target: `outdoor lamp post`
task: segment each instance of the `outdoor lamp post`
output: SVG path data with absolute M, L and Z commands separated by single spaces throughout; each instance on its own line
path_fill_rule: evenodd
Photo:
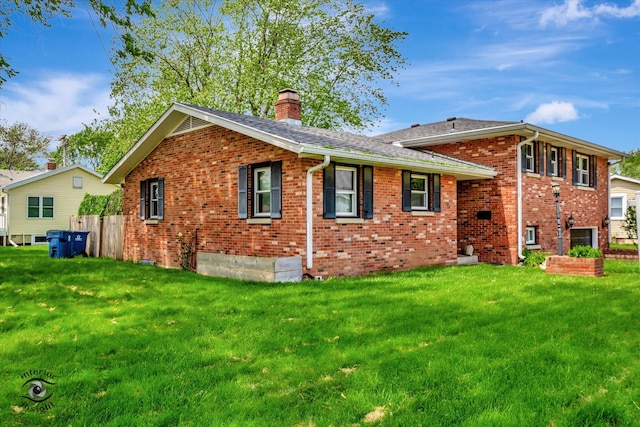
M 557 222 L 558 244 L 558 255 L 561 256 L 563 255 L 563 243 L 561 223 L 560 214 L 559 200 L 560 192 L 560 184 L 555 181 L 552 185 L 552 192 L 555 197 L 556 211 Z

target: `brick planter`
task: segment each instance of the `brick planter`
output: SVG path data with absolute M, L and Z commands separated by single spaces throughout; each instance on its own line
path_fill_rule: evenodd
M 576 258 L 565 256 L 549 256 L 546 261 L 546 270 L 547 274 L 575 275 L 600 277 L 604 276 L 604 258 Z

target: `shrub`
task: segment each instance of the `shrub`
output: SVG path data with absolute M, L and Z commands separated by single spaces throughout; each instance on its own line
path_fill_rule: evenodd
M 601 258 L 602 254 L 600 250 L 596 248 L 589 246 L 574 246 L 568 253 L 568 257 L 581 258 Z
M 544 263 L 549 253 L 545 252 L 535 251 L 528 249 L 524 249 L 523 252 L 524 259 L 522 264 L 529 267 L 537 267 Z
M 118 215 L 123 213 L 123 194 L 121 188 L 108 195 L 91 195 L 87 193 L 83 199 L 78 209 L 78 215 L 98 215 L 101 217 L 111 215 Z
M 634 244 L 637 244 L 637 238 L 638 240 L 637 231 L 637 221 L 636 210 L 634 206 L 629 206 L 626 213 L 625 220 L 622 224 L 623 229 L 627 234 L 628 238 L 634 241 Z

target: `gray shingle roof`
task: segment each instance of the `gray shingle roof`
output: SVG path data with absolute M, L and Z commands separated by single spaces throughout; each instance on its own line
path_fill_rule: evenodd
M 462 168 L 475 168 L 485 170 L 492 170 L 492 168 L 474 163 L 427 151 L 420 151 L 387 144 L 385 140 L 375 137 L 371 137 L 333 130 L 304 126 L 298 126 L 263 118 L 218 110 L 200 106 L 184 104 L 183 105 L 205 112 L 275 136 L 286 139 L 301 146 L 312 146 L 326 148 L 332 148 L 359 153 L 446 165 Z
M 2 189 L 8 185 L 24 180 L 43 173 L 45 172 L 40 171 L 20 171 L 0 169 L 0 189 Z
M 480 120 L 461 118 L 453 118 L 443 121 L 421 125 L 415 125 L 409 128 L 400 130 L 377 136 L 378 139 L 388 143 L 392 143 L 398 141 L 403 141 L 439 135 L 450 134 L 456 132 L 468 131 L 491 128 L 516 124 L 520 122 L 508 121 L 502 121 Z

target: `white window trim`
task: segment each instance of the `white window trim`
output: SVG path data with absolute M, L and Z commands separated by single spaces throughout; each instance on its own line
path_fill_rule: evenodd
M 336 216 L 343 217 L 358 217 L 357 206 L 357 190 L 358 186 L 357 179 L 357 168 L 352 167 L 340 166 L 336 166 L 336 186 L 335 190 L 336 198 Z M 338 188 L 337 183 L 337 175 L 339 170 L 352 172 L 352 186 L 353 190 L 342 190 Z M 343 212 L 338 210 L 337 196 L 341 194 L 351 195 L 351 212 Z
M 532 143 L 527 143 L 523 145 L 523 147 L 525 154 L 525 171 L 530 172 L 535 172 L 535 161 L 534 144 Z M 531 167 L 529 167 L 529 162 L 531 165 Z
M 528 245 L 533 245 L 537 244 L 537 235 L 536 237 L 537 231 L 537 227 L 533 226 L 528 226 L 526 227 L 525 236 L 525 244 Z M 533 234 L 533 238 L 531 240 L 530 236 L 530 232 L 534 233 Z
M 609 214 L 611 220 L 625 220 L 626 218 L 627 204 L 627 194 L 623 193 L 613 193 L 615 194 L 611 194 L 610 199 L 609 210 L 610 210 Z M 614 198 L 622 198 L 622 216 L 613 216 L 612 212 L 611 211 L 612 207 L 611 200 Z
M 424 194 L 424 199 L 425 205 L 418 206 L 413 204 L 413 197 L 411 198 L 412 204 L 412 210 L 428 210 L 429 206 L 429 177 L 426 175 L 417 175 L 411 174 L 411 180 L 416 179 L 420 179 L 424 180 L 424 184 L 425 191 L 411 190 L 411 194 Z
M 590 161 L 590 157 L 584 154 L 576 153 L 576 164 L 577 162 L 576 168 L 578 177 L 577 182 L 578 185 L 589 186 L 590 176 L 589 177 Z M 587 166 L 586 170 L 582 169 L 582 165 L 583 161 L 581 160 L 587 160 Z M 583 182 L 583 177 L 586 178 L 586 182 Z
M 26 205 L 26 219 L 44 219 L 49 220 L 55 218 L 55 197 L 51 196 L 27 196 Z M 38 217 L 33 216 L 29 216 L 29 198 L 38 198 Z M 44 217 L 43 214 L 44 205 L 43 204 L 43 198 L 52 198 L 52 207 L 51 205 L 52 213 L 52 217 Z
M 158 219 L 158 208 L 159 200 L 157 196 L 159 184 L 158 181 L 153 181 L 149 183 L 149 219 Z M 154 186 L 157 189 L 154 193 Z M 154 206 L 154 201 L 155 203 L 155 209 Z
M 270 175 L 271 171 L 270 165 L 265 167 L 254 168 L 253 173 L 253 204 L 253 217 L 271 217 L 270 207 L 269 211 L 263 212 L 258 211 L 259 204 L 258 203 L 258 194 L 271 194 L 271 183 L 268 189 L 263 189 L 259 190 L 258 187 L 259 180 L 258 179 L 258 175 L 260 172 L 264 172 Z
M 559 170 L 560 170 L 559 165 L 559 149 L 556 147 L 551 146 L 549 150 L 551 155 L 551 159 L 549 159 L 549 163 L 551 166 L 551 176 L 553 176 L 558 177 L 560 173 Z M 553 160 L 553 153 L 555 153 L 555 160 Z

